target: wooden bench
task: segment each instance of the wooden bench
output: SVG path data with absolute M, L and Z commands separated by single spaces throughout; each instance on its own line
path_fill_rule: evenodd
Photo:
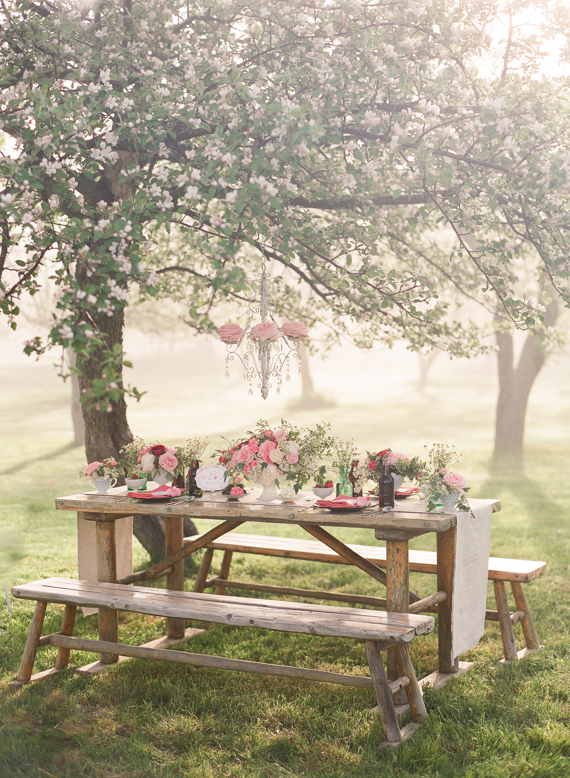
M 276 586 L 229 580 L 229 576 L 233 552 L 238 552 L 291 559 L 306 560 L 339 564 L 349 563 L 320 541 L 259 535 L 253 535 L 231 532 L 208 544 L 196 581 L 195 591 L 200 592 L 205 588 L 215 586 L 217 594 L 224 594 L 227 588 L 244 589 L 269 593 L 356 603 L 385 608 L 386 602 L 384 598 Z M 486 619 L 499 621 L 504 649 L 505 661 L 520 659 L 540 647 L 522 585 L 544 574 L 546 567 L 546 562 L 490 557 L 487 579 L 493 580 L 497 609 L 486 611 Z M 409 550 L 409 571 L 434 574 L 438 573 L 436 552 L 416 550 Z M 386 567 L 386 548 L 347 544 L 350 549 L 380 567 Z M 215 549 L 224 552 L 219 574 L 215 577 L 207 579 Z M 527 647 L 517 651 L 513 625 L 520 621 Z M 517 610 L 511 614 L 505 588 L 505 581 L 510 582 Z M 412 603 L 409 608 L 412 613 L 419 611 L 416 603 Z M 195 536 L 184 541 L 196 540 Z M 436 605 L 429 610 L 436 610 Z
M 399 689 L 405 689 L 414 721 L 418 722 L 427 715 L 421 691 L 410 659 L 408 644 L 416 635 L 426 634 L 434 630 L 434 617 L 343 607 L 197 593 L 60 578 L 51 578 L 13 587 L 12 593 L 15 598 L 35 600 L 36 606 L 15 685 L 30 683 L 37 650 L 41 644 L 59 647 L 55 668 L 38 675 L 54 674 L 68 665 L 70 650 L 100 652 L 109 664 L 121 656 L 157 659 L 185 664 L 291 677 L 374 689 L 388 742 L 395 745 L 410 735 L 417 724 L 400 729 L 392 697 Z M 230 625 L 360 640 L 364 642 L 371 676 L 355 676 L 312 669 L 262 663 L 172 650 L 126 645 L 115 642 L 83 639 L 72 636 L 77 605 Z M 47 602 L 65 605 L 62 632 L 41 637 Z M 388 683 L 380 653 L 394 646 L 403 674 L 396 680 Z

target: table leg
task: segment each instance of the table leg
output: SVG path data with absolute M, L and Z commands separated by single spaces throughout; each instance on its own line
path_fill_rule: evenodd
M 97 565 L 98 581 L 116 583 L 116 555 L 115 532 L 115 521 L 103 521 L 96 521 L 97 539 Z M 102 607 L 99 611 L 99 637 L 100 641 L 118 642 L 118 611 Z M 100 660 L 102 664 L 111 664 L 118 661 L 118 655 L 110 653 L 101 653 Z
M 409 545 L 408 540 L 386 540 L 386 569 L 387 583 L 386 588 L 387 608 L 388 612 L 406 613 L 409 609 Z M 395 680 L 404 674 L 396 649 L 389 649 L 387 653 L 387 667 L 389 680 Z M 404 690 L 400 690 L 393 698 L 396 703 L 405 703 L 406 697 Z
M 182 548 L 184 535 L 183 528 L 183 517 L 179 516 L 165 516 L 165 546 L 166 558 L 172 555 Z M 168 590 L 184 591 L 184 559 L 183 559 L 171 565 L 170 571 L 167 575 L 166 586 Z M 183 639 L 185 632 L 185 620 L 177 618 L 167 618 L 167 636 L 171 639 Z
M 447 530 L 437 533 L 437 591 L 445 591 L 447 595 L 446 599 L 438 604 L 438 637 L 439 671 L 443 673 L 454 673 L 458 671 L 459 667 L 458 659 L 452 656 L 452 616 L 456 537 L 456 525 Z

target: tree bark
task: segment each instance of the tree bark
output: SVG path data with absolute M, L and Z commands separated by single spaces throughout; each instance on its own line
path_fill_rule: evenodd
M 498 365 L 499 393 L 496 410 L 494 456 L 522 454 L 524 438 L 525 420 L 529 396 L 534 382 L 546 360 L 544 337 L 542 333 L 536 335 L 528 333 L 518 363 L 515 368 L 513 336 L 511 332 L 498 330 L 496 336 Z M 553 326 L 557 320 L 559 308 L 556 296 L 546 307 L 544 318 L 544 326 Z
M 85 445 L 85 427 L 80 399 L 80 389 L 78 375 L 72 371 L 70 378 L 71 384 L 71 413 L 74 437 L 74 443 L 77 445 Z M 75 369 L 76 357 L 75 353 L 72 349 L 68 349 L 68 355 L 70 367 Z

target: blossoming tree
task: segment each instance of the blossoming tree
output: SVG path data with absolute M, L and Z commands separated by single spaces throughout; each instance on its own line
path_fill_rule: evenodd
M 144 295 L 172 292 L 185 278 L 184 293 L 191 295 L 189 320 L 203 332 L 215 329 L 213 310 L 220 299 L 247 297 L 247 272 L 262 257 L 289 270 L 284 305 L 304 308 L 306 321 L 327 320 L 347 329 L 360 344 L 405 338 L 413 348 L 437 345 L 457 355 L 477 352 L 482 347 L 477 326 L 453 316 L 440 291 L 446 286 L 495 295 L 507 317 L 517 326 L 533 327 L 541 316 L 536 304 L 515 292 L 513 258 L 528 250 L 563 301 L 568 302 L 568 188 L 570 164 L 567 90 L 565 84 L 533 78 L 540 47 L 538 37 L 509 34 L 496 78 L 481 78 L 474 68 L 482 53 L 495 49 L 490 32 L 496 13 L 515 4 L 478 0 L 408 0 L 390 3 L 312 0 L 218 0 L 134 2 L 130 0 L 4 0 L 0 10 L 0 128 L 6 141 L 0 164 L 0 307 L 15 328 L 22 294 L 34 294 L 47 269 L 58 287 L 53 323 L 46 341 L 36 337 L 25 346 L 30 354 L 54 345 L 75 350 L 82 392 L 88 459 L 114 454 L 131 437 L 126 418 L 126 395 L 139 393 L 123 384 L 122 322 L 129 289 Z M 152 250 L 156 240 L 170 231 L 178 251 L 174 258 Z M 455 233 L 455 243 L 445 252 L 436 236 L 444 224 Z M 518 6 L 544 5 L 546 23 L 559 4 L 534 2 Z M 14 261 L 12 247 L 24 244 L 27 257 Z M 308 301 L 295 293 L 296 280 L 310 291 Z

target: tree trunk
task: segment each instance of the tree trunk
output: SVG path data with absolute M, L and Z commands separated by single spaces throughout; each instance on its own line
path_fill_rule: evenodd
M 70 377 L 71 385 L 71 413 L 75 445 L 85 445 L 85 427 L 80 400 L 80 393 L 79 380 L 77 374 L 72 372 Z M 76 355 L 72 349 L 68 349 L 68 356 L 70 367 L 75 369 L 76 359 Z
M 93 408 L 89 410 L 82 406 L 85 429 L 85 446 L 87 463 L 109 457 L 118 457 L 121 448 L 134 439 L 127 420 L 127 405 L 123 395 L 120 400 L 113 405 L 111 410 Z M 158 517 L 137 516 L 133 522 L 133 533 L 154 561 L 165 558 L 164 518 Z M 95 319 L 97 325 L 106 342 L 107 347 L 111 348 L 118 344 L 122 347 L 123 341 L 124 311 L 115 311 L 112 317 L 102 316 Z M 79 385 L 82 390 L 91 386 L 94 379 L 103 377 L 100 353 L 96 353 L 83 361 L 79 378 Z M 184 536 L 195 535 L 199 531 L 190 519 L 184 521 Z M 194 563 L 190 560 L 185 567 L 187 573 L 194 569 Z
M 513 333 L 505 331 L 497 331 L 496 335 L 498 364 L 499 392 L 496 410 L 494 456 L 522 454 L 526 413 L 529 396 L 534 382 L 546 360 L 543 334 L 534 335 L 529 333 L 526 338 L 517 366 L 514 365 Z M 555 297 L 545 309 L 544 326 L 554 326 L 558 315 L 558 301 Z
M 421 395 L 425 394 L 427 387 L 429 371 L 433 363 L 442 352 L 439 350 L 434 350 L 427 354 L 418 353 L 419 363 L 419 371 L 418 388 Z

